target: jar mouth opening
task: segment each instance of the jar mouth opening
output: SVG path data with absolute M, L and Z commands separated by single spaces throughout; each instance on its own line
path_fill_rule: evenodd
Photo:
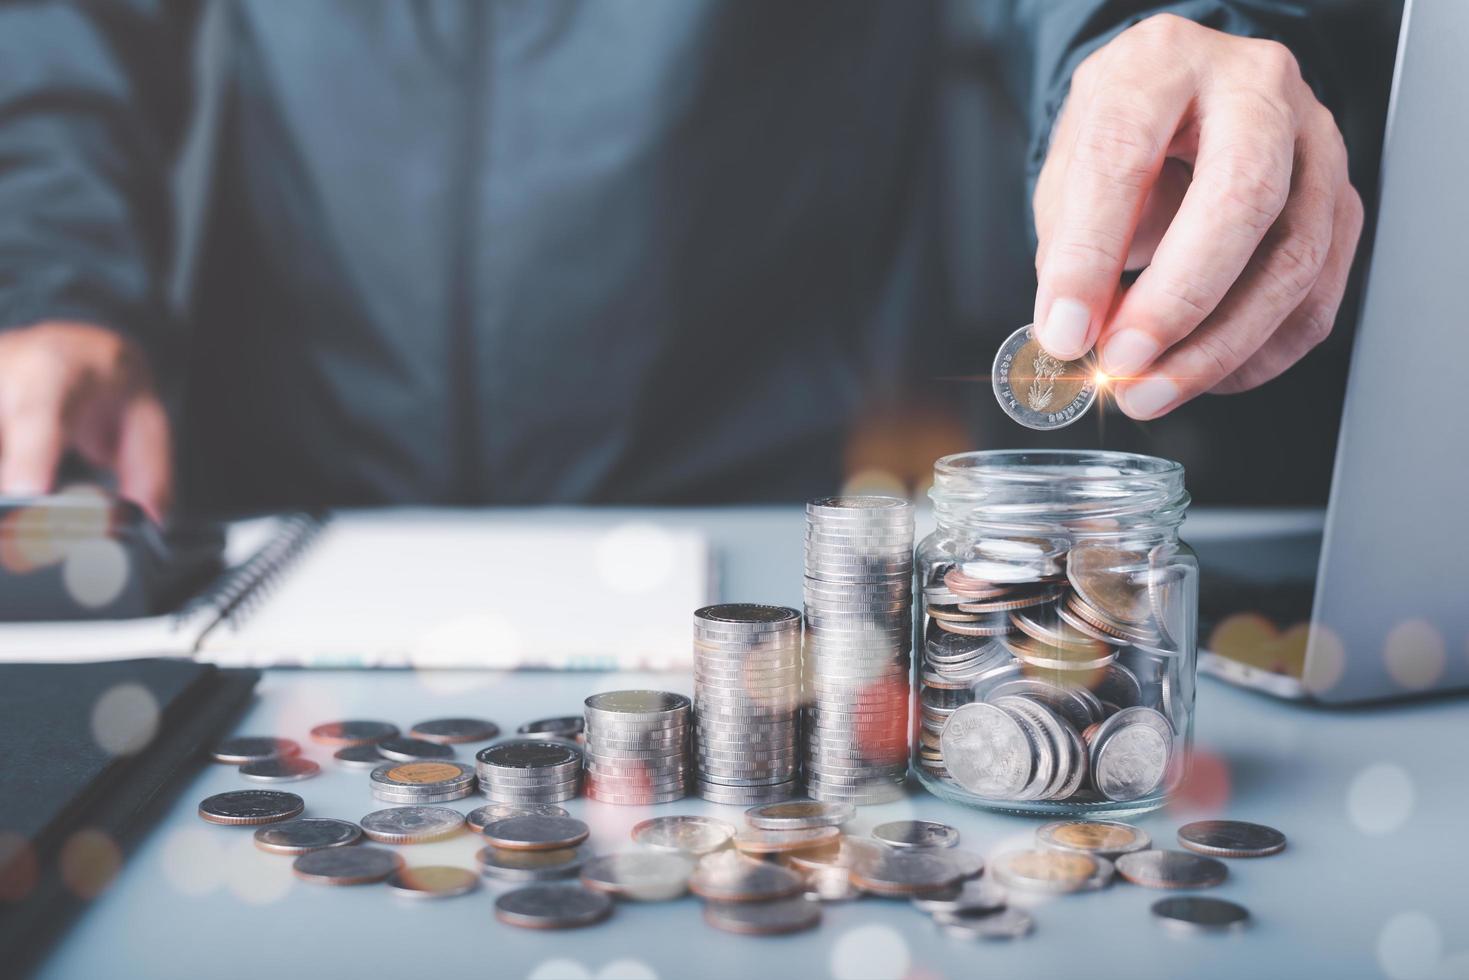
M 1007 450 L 966 451 L 942 457 L 933 464 L 936 478 L 947 476 L 961 479 L 978 478 L 1006 483 L 1037 483 L 1054 481 L 1058 476 L 1073 484 L 1115 481 L 1120 478 L 1156 478 L 1162 480 L 1181 477 L 1184 469 L 1181 463 L 1157 457 L 1133 453 L 1098 450 Z

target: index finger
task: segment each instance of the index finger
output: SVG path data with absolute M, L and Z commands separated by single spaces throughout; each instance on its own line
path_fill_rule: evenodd
M 1090 348 L 1111 305 L 1143 207 L 1163 165 L 1167 151 L 1187 110 L 1193 86 L 1186 71 L 1176 68 L 1139 76 L 1135 68 L 1110 73 L 1104 89 L 1089 92 L 1079 110 L 1072 146 L 1059 148 L 1069 156 L 1060 189 L 1061 206 L 1041 249 L 1035 317 L 1037 339 L 1048 352 L 1061 359 L 1074 359 Z

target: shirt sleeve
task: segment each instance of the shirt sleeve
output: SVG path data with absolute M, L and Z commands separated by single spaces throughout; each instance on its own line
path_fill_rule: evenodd
M 0 329 L 60 318 L 85 321 L 127 333 L 158 361 L 169 336 L 165 281 L 171 251 L 170 166 L 187 122 L 193 7 L 161 0 L 52 1 L 0 3 Z
M 1323 76 L 1323 46 L 1312 26 L 1311 1 L 1275 2 L 1268 0 L 1183 0 L 1179 2 L 1148 2 L 1144 0 L 1016 0 L 1012 12 L 1014 29 L 1029 55 L 1029 97 L 1026 109 L 1031 128 L 1027 164 L 1027 201 L 1033 194 L 1035 181 L 1047 154 L 1053 126 L 1068 93 L 1073 71 L 1086 57 L 1132 25 L 1159 13 L 1172 13 L 1213 29 L 1240 36 L 1268 38 L 1284 42 L 1296 55 L 1304 76 L 1329 107 L 1334 100 Z

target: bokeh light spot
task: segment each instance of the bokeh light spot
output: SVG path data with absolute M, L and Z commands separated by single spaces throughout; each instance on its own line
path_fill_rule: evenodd
M 1421 690 L 1432 686 L 1443 674 L 1447 661 L 1446 644 L 1443 636 L 1432 624 L 1420 619 L 1410 619 L 1396 625 L 1388 634 L 1384 644 L 1383 655 L 1389 675 L 1401 686 L 1410 690 Z
M 67 887 L 80 898 L 90 900 L 102 893 L 111 883 L 121 866 L 122 855 L 119 847 L 106 833 L 93 827 L 76 832 L 63 844 L 59 857 L 61 876 Z
M 28 840 L 20 834 L 4 830 L 0 835 L 0 901 L 7 902 L 20 901 L 30 894 L 38 879 L 38 863 L 34 849 Z
M 1329 691 L 1339 683 L 1345 672 L 1346 658 L 1345 647 L 1337 633 L 1328 627 L 1318 623 L 1310 625 L 1309 654 L 1304 664 L 1302 678 L 1304 686 L 1311 692 L 1320 694 Z
M 593 975 L 585 966 L 574 960 L 560 958 L 545 961 L 527 975 L 527 980 L 593 980 Z
M 1187 811 L 1220 812 L 1228 805 L 1231 797 L 1231 773 L 1227 761 L 1220 755 L 1195 746 L 1187 774 L 1170 803 L 1169 807 Z
M 225 848 L 223 863 L 230 892 L 246 903 L 254 905 L 267 905 L 284 898 L 295 880 L 291 872 L 292 860 L 262 853 L 253 843 L 253 834 L 245 833 L 236 836 Z
M 833 980 L 897 980 L 907 975 L 911 961 L 909 945 L 903 935 L 891 926 L 879 924 L 870 924 L 850 929 L 838 938 L 832 948 L 829 965 Z
M 1404 769 L 1392 763 L 1379 763 L 1368 766 L 1356 775 L 1349 786 L 1346 804 L 1349 818 L 1354 826 L 1362 833 L 1374 836 L 1386 835 L 1399 829 L 1410 818 L 1415 802 L 1415 789 L 1412 779 Z
M 67 551 L 62 571 L 63 581 L 69 595 L 81 606 L 94 609 L 105 606 L 118 598 L 126 586 L 129 574 L 128 556 L 121 543 L 105 538 L 77 541 Z
M 1379 934 L 1377 945 L 1377 962 L 1386 975 L 1394 980 L 1427 980 L 1437 976 L 1443 953 L 1442 936 L 1436 923 L 1425 914 L 1415 911 L 1405 911 L 1390 918 Z
M 93 738 L 100 747 L 110 754 L 116 756 L 135 754 L 150 744 L 158 728 L 160 712 L 156 699 L 146 687 L 134 682 L 125 682 L 113 686 L 101 695 L 94 705 L 91 720 Z

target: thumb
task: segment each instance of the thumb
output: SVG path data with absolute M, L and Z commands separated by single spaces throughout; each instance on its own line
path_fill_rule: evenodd
M 173 478 L 171 429 L 166 412 L 158 398 L 150 393 L 136 396 L 124 407 L 119 423 L 115 471 L 120 495 L 138 504 L 156 521 L 161 522 L 167 515 L 173 503 Z
M 66 435 L 60 406 L 41 404 L 9 407 L 0 418 L 0 495 L 25 496 L 45 494 L 52 490 L 56 472 L 66 445 Z

